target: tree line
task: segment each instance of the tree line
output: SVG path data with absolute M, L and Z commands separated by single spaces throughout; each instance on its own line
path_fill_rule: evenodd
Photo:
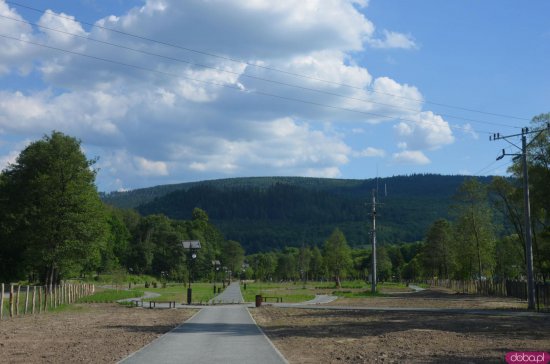
M 333 280 L 338 285 L 342 279 L 367 279 L 371 270 L 371 251 L 367 243 L 360 248 L 349 246 L 346 222 L 337 220 L 334 210 L 344 210 L 353 215 L 354 207 L 318 191 L 303 195 L 301 190 L 278 184 L 254 195 L 273 209 L 261 210 L 249 196 L 241 195 L 250 211 L 239 219 L 266 213 L 265 224 L 282 217 L 298 220 L 296 226 L 306 229 L 316 225 L 317 216 L 328 225 L 317 232 L 322 241 L 307 241 L 300 232 L 288 232 L 283 242 L 270 251 L 245 250 L 238 239 L 228 240 L 209 216 L 212 212 L 201 208 L 201 201 L 196 201 L 186 216 L 177 219 L 158 213 L 143 215 L 134 210 L 113 207 L 102 202 L 95 186 L 95 160 L 88 160 L 82 152 L 79 141 L 60 132 L 53 132 L 25 148 L 14 163 L 0 173 L 0 281 L 24 280 L 51 284 L 63 279 L 120 271 L 137 274 L 145 274 L 176 281 L 187 281 L 192 266 L 194 279 L 210 280 L 231 273 L 237 277 L 264 280 Z M 473 177 L 464 181 L 457 190 L 446 212 L 432 217 L 423 238 L 411 244 L 385 238 L 377 251 L 377 274 L 380 280 L 418 280 L 432 278 L 495 280 L 515 278 L 522 279 L 525 274 L 525 253 L 521 161 L 515 161 L 510 170 L 514 179 L 496 177 L 488 184 Z M 546 131 L 537 135 L 531 142 L 528 154 L 531 196 L 534 265 L 537 279 L 546 281 L 550 275 L 550 134 Z M 316 203 L 320 215 L 308 216 L 307 211 L 297 208 L 292 213 L 276 205 Z M 202 247 L 194 260 L 182 247 L 181 240 L 201 240 Z M 550 120 L 550 113 L 533 118 L 534 127 L 544 127 Z M 368 217 L 362 216 L 365 236 L 362 241 L 368 243 Z M 190 188 L 183 195 L 187 200 L 195 198 L 189 195 L 194 189 Z M 407 229 L 413 222 L 403 220 L 402 229 Z M 218 267 L 211 263 L 217 260 L 222 264 Z M 215 197 L 223 196 L 208 189 Z M 215 216 L 224 212 L 213 210 Z

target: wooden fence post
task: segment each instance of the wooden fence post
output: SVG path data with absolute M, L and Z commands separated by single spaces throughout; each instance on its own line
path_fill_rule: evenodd
M 36 296 L 36 286 L 33 286 L 32 303 L 32 310 L 31 312 L 33 316 L 35 313 Z
M 24 314 L 26 315 L 28 311 L 29 295 L 29 290 L 30 288 L 28 284 L 26 287 L 26 294 L 25 301 Z
M 15 315 L 17 316 L 19 315 L 19 311 L 20 295 L 20 285 L 17 285 L 17 290 L 15 306 Z
M 12 283 L 10 283 L 10 290 L 9 307 L 9 311 L 10 317 L 11 319 L 14 315 L 14 284 Z
M 1 321 L 3 317 L 4 299 L 4 283 L 1 284 L 0 301 L 0 319 Z
M 48 285 L 44 286 L 44 294 L 43 298 L 44 298 L 43 302 L 44 306 L 44 312 L 47 312 L 48 308 L 48 297 L 49 299 Z
M 38 313 L 40 314 L 42 311 L 42 287 L 40 286 L 38 286 Z

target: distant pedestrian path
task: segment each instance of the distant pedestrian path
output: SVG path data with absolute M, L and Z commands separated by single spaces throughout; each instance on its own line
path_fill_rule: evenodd
M 244 303 L 244 300 L 241 291 L 239 282 L 233 282 L 220 294 L 215 297 L 209 301 L 209 303 L 218 304 L 235 304 Z
M 258 327 L 244 305 L 208 306 L 186 322 L 120 362 L 125 364 L 174 363 L 191 363 L 196 364 L 207 363 L 244 364 L 248 363 L 279 364 L 288 363 Z M 229 285 L 224 294 L 217 297 L 223 303 L 242 303 L 243 299 L 240 290 L 239 283 Z

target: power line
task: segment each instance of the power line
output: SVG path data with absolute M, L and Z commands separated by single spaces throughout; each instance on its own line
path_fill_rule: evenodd
M 163 41 L 156 40 L 151 38 L 130 33 L 79 20 L 80 23 L 93 27 L 138 39 L 163 45 L 194 53 L 238 63 L 287 75 L 315 81 L 364 91 L 364 88 L 301 74 L 280 69 L 273 67 L 265 66 L 246 61 L 209 52 L 199 50 Z M 425 100 L 406 97 L 385 92 L 376 89 L 371 86 L 366 86 L 370 92 L 396 97 L 402 99 L 418 102 L 465 111 L 478 113 L 493 116 L 526 121 L 531 120 L 527 118 L 483 111 L 459 106 Z M 36 8 L 13 1 L 9 0 L 5 0 L 6 3 L 44 14 L 46 10 Z M 51 15 L 73 21 L 75 21 L 76 17 L 70 17 L 51 12 Z M 503 126 L 512 127 L 507 125 L 500 125 Z
M 320 103 L 312 101 L 294 98 L 256 90 L 244 90 L 239 87 L 211 81 L 202 80 L 191 77 L 185 75 L 162 71 L 128 63 L 78 52 L 48 45 L 28 40 L 18 38 L 2 34 L 0 34 L 0 37 L 33 45 L 53 50 L 75 55 L 122 66 L 169 76 L 184 78 L 196 82 L 213 85 L 247 93 L 251 93 L 264 96 L 322 107 L 349 112 L 372 116 L 382 118 L 395 120 L 408 121 L 416 124 L 420 121 L 378 113 L 374 113 L 337 106 Z M 461 130 L 468 132 L 472 131 L 473 129 L 461 127 L 455 125 L 447 124 L 451 128 Z M 492 132 L 475 130 L 475 132 L 492 135 Z M 433 121 L 423 121 L 433 124 Z
M 28 21 L 14 18 L 0 14 L 0 17 L 14 21 L 34 26 L 85 40 L 102 44 L 134 52 L 177 62 L 214 70 L 221 72 L 279 85 L 323 94 L 361 102 L 386 106 L 391 108 L 415 112 L 417 114 L 422 113 L 417 109 L 404 107 L 376 101 L 349 96 L 333 92 L 303 86 L 265 78 L 222 69 L 220 68 L 169 56 L 134 48 L 73 33 L 64 30 L 53 28 Z M 452 118 L 475 123 L 497 126 L 502 126 L 512 128 L 520 128 L 511 125 L 486 121 L 467 118 L 459 116 L 442 113 L 437 114 L 447 118 Z

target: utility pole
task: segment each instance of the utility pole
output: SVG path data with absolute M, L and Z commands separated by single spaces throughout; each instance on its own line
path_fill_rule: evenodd
M 372 262 L 371 267 L 372 265 L 371 280 L 372 278 L 371 284 L 372 294 L 376 293 L 377 275 L 377 268 L 376 261 L 377 263 L 376 254 L 376 202 L 375 189 L 372 192 Z
M 529 145 L 527 142 L 527 134 L 538 133 L 533 140 L 537 138 L 544 130 L 550 130 L 550 124 L 546 129 L 530 130 L 527 127 L 522 129 L 521 133 L 506 136 L 502 136 L 498 133 L 490 136 L 490 140 L 494 141 L 503 139 L 517 148 L 522 152 L 519 154 L 507 154 L 503 148 L 502 153 L 496 160 L 499 160 L 508 155 L 515 156 L 520 156 L 522 160 L 523 180 L 524 211 L 525 252 L 527 271 L 528 309 L 533 310 L 535 309 L 535 286 L 533 268 L 533 259 L 532 238 L 531 219 L 530 208 L 528 175 L 527 156 L 527 149 Z M 508 138 L 516 137 L 521 136 L 521 148 L 508 140 Z

